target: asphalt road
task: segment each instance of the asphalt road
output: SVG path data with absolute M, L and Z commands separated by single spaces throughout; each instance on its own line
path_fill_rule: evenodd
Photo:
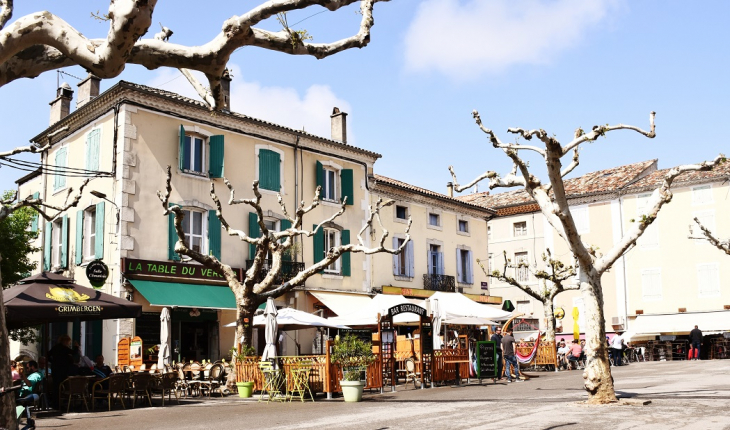
M 660 362 L 638 363 L 614 369 L 617 392 L 624 401 L 618 405 L 589 406 L 582 403 L 585 398 L 580 371 L 552 372 L 535 372 L 539 377 L 520 383 L 494 383 L 490 380 L 482 385 L 450 386 L 421 390 L 401 386 L 396 393 L 366 394 L 363 403 L 345 404 L 341 398 L 329 401 L 319 397 L 315 403 L 267 403 L 229 397 L 207 400 L 182 400 L 181 404 L 162 407 L 142 407 L 132 410 L 114 410 L 110 412 L 72 413 L 58 417 L 38 418 L 36 428 L 135 429 L 209 429 L 213 428 L 282 429 L 496 429 L 504 428 L 541 429 L 730 429 L 730 360 L 693 362 Z

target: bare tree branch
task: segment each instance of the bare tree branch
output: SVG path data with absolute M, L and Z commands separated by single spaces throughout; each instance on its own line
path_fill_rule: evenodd
M 13 0 L 0 0 L 0 30 L 2 30 L 7 22 L 12 18 L 14 8 L 13 4 Z
M 714 246 L 728 255 L 730 255 L 730 239 L 723 241 L 719 239 L 713 234 L 711 230 L 704 226 L 696 216 L 694 219 L 695 222 L 700 228 L 707 241 Z M 690 236 L 690 238 L 695 239 L 701 239 L 697 238 Z
M 620 124 L 612 126 L 607 125 L 603 126 L 594 126 L 590 133 L 577 135 L 574 140 L 567 144 L 562 150 L 562 155 L 566 154 L 583 143 L 589 141 L 595 141 L 598 137 L 603 136 L 610 131 L 623 129 L 635 131 L 649 138 L 653 138 L 656 136 L 655 129 L 655 120 L 656 112 L 650 112 L 650 131 L 646 131 L 638 127 L 629 125 Z
M 42 217 L 47 221 L 52 221 L 72 207 L 76 207 L 80 201 L 85 187 L 90 182 L 91 178 L 86 178 L 79 188 L 79 190 L 69 202 L 69 198 L 75 193 L 73 187 L 69 187 L 65 199 L 64 204 L 60 206 L 52 205 L 43 201 L 42 199 L 29 196 L 24 200 L 16 202 L 17 196 L 17 191 L 8 199 L 0 200 L 0 220 L 7 218 L 13 212 L 24 207 L 31 207 Z M 54 210 L 54 214 L 49 213 L 48 210 Z

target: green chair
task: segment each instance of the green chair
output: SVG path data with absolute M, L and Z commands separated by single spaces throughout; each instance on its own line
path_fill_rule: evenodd
M 263 385 L 259 399 L 259 402 L 263 401 L 265 395 L 267 395 L 267 403 L 271 401 L 286 401 L 286 393 L 282 391 L 282 387 L 285 387 L 286 380 L 283 372 L 275 368 L 271 362 L 263 361 L 259 363 L 259 368 L 263 375 Z
M 315 400 L 309 385 L 310 376 L 313 364 L 312 362 L 302 362 L 291 370 L 292 382 L 293 389 L 288 393 L 290 402 L 295 398 L 304 402 L 307 394 L 312 401 Z

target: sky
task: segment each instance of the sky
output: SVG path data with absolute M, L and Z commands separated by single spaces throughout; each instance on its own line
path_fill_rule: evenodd
M 730 148 L 724 126 L 730 117 L 730 86 L 728 82 L 730 59 L 730 1 L 628 0 L 394 0 L 376 5 L 370 44 L 365 48 L 346 51 L 322 60 L 245 46 L 232 56 L 232 110 L 329 138 L 330 116 L 334 105 L 348 113 L 349 143 L 383 155 L 375 164 L 376 173 L 445 194 L 450 177 L 448 166 L 453 165 L 462 184 L 490 169 L 506 175 L 512 164 L 503 152 L 492 147 L 471 116 L 477 109 L 486 127 L 492 128 L 503 141 L 514 141 L 508 127 L 542 128 L 566 144 L 577 127 L 588 129 L 597 124 L 630 124 L 649 129 L 649 112 L 656 111 L 657 138 L 651 140 L 630 131 L 616 131 L 582 148 L 580 165 L 571 176 L 631 163 L 658 158 L 660 169 L 710 159 Z M 33 79 L 20 79 L 0 88 L 0 151 L 23 145 L 48 126 L 49 102 L 54 98 L 58 75 L 51 71 Z M 159 0 L 153 18 L 155 25 L 145 37 L 152 37 L 160 22 L 174 31 L 171 41 L 186 45 L 201 45 L 216 36 L 227 17 L 244 14 L 260 0 L 238 2 L 208 0 L 203 11 L 199 3 L 186 0 Z M 357 33 L 360 20 L 357 4 L 333 13 L 319 7 L 288 14 L 288 23 L 295 29 L 306 29 L 316 43 L 330 42 Z M 105 38 L 109 24 L 91 18 L 91 12 L 106 12 L 108 1 L 61 2 L 38 0 L 16 3 L 15 18 L 44 9 L 60 16 L 89 38 Z M 102 92 L 121 79 L 198 97 L 177 69 L 150 70 L 130 64 L 117 79 L 102 80 Z M 14 181 L 25 173 L 3 166 L 0 170 L 1 189 L 15 189 Z M 74 88 L 86 71 L 71 66 L 61 78 Z M 526 157 L 537 175 L 547 182 L 540 159 L 532 155 Z M 281 26 L 274 19 L 260 26 L 275 31 Z

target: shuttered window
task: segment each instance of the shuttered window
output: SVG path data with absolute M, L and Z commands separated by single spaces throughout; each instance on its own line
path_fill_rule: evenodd
M 212 255 L 219 260 L 221 259 L 221 225 L 220 221 L 217 216 L 215 210 L 208 210 L 208 232 L 209 250 L 209 254 Z
M 259 150 L 259 184 L 260 188 L 273 191 L 279 192 L 281 187 L 280 179 L 281 177 L 280 154 L 274 151 L 263 149 Z
M 32 232 L 36 232 L 38 231 L 39 223 L 39 216 L 38 212 L 34 210 L 32 219 L 31 224 L 31 230 Z M 32 198 L 35 200 L 39 199 L 39 194 L 40 193 L 37 192 L 33 193 Z
M 457 278 L 459 283 L 473 284 L 473 279 L 471 257 L 471 251 L 463 249 L 456 249 L 457 267 Z
M 659 231 L 658 221 L 656 220 L 647 227 L 637 241 L 637 244 L 644 248 L 655 248 L 659 246 Z M 651 209 L 649 206 L 649 201 L 652 195 L 651 193 L 637 195 L 637 217 L 636 222 L 640 222 L 646 214 Z
M 216 135 L 209 138 L 209 161 L 210 165 L 209 170 L 209 174 L 210 178 L 220 178 L 224 177 L 224 135 Z
M 341 179 L 341 201 L 346 199 L 346 205 L 354 205 L 354 186 L 353 169 L 342 169 L 340 173 Z
M 658 301 L 662 300 L 662 294 L 661 271 L 660 269 L 645 269 L 641 271 L 642 293 L 642 297 L 644 301 Z
M 698 296 L 701 298 L 705 298 L 720 297 L 719 267 L 717 263 L 710 263 L 708 264 L 701 264 L 697 265 Z
M 411 278 L 414 277 L 413 239 L 411 239 L 401 253 L 393 256 L 394 275 L 402 277 L 407 277 Z M 404 238 L 393 238 L 393 245 L 394 249 L 400 248 L 405 240 Z
M 101 129 L 98 128 L 93 130 L 87 135 L 86 144 L 86 169 L 92 171 L 98 171 L 99 169 L 100 148 L 101 134 Z
M 55 156 L 55 166 L 58 168 L 59 172 L 54 174 L 54 192 L 65 188 L 66 184 L 66 178 L 63 172 L 63 168 L 67 167 L 67 147 L 57 149 Z
M 345 252 L 340 256 L 341 264 L 341 276 L 351 276 L 351 252 Z M 343 230 L 340 235 L 341 235 L 341 245 L 350 245 L 350 230 Z
M 249 225 L 249 237 L 254 238 L 258 238 L 260 235 L 260 227 L 258 223 L 258 215 L 254 212 L 250 212 L 248 217 Z M 255 244 L 249 244 L 249 259 L 252 260 L 255 258 L 256 248 Z
M 180 261 L 181 259 L 180 255 L 175 252 L 175 246 L 178 240 L 178 237 L 175 229 L 174 222 L 175 214 L 171 211 L 168 216 L 168 259 L 176 261 Z M 169 207 L 175 206 L 174 204 L 170 203 Z

